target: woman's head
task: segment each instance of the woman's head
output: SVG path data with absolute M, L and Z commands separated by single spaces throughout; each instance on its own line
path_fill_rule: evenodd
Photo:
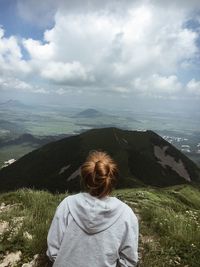
M 89 154 L 89 155 L 86 160 L 81 167 L 81 175 L 83 183 L 86 189 L 90 194 L 99 198 L 105 197 L 106 196 L 110 194 L 113 188 L 116 184 L 118 174 L 118 170 L 117 165 L 111 157 L 105 152 L 98 151 L 94 151 Z

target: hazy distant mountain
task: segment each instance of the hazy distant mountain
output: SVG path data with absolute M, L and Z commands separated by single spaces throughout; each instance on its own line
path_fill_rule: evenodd
M 139 123 L 141 122 L 132 117 L 125 117 L 118 115 L 101 112 L 95 109 L 90 108 L 82 111 L 78 113 L 71 117 L 77 119 L 75 123 L 75 125 L 83 127 L 83 132 L 86 129 L 101 128 L 120 127 L 126 128 L 124 129 L 129 129 L 129 123 L 127 122 L 134 122 Z
M 11 107 L 20 108 L 25 108 L 29 107 L 29 106 L 25 104 L 18 100 L 12 99 L 10 99 L 4 102 L 0 102 L 0 108 L 4 107 L 7 108 Z
M 27 154 L 9 166 L 0 170 L 0 191 L 13 190 L 22 187 L 29 187 L 41 189 L 47 189 L 54 192 L 58 191 L 63 192 L 67 190 L 72 191 L 80 191 L 80 185 L 79 169 L 81 165 L 90 151 L 96 149 L 100 149 L 108 152 L 118 163 L 120 170 L 120 175 L 118 184 L 118 188 L 133 187 L 140 185 L 166 186 L 184 183 L 200 182 L 200 170 L 193 162 L 173 146 L 158 135 L 151 131 L 130 131 L 114 128 L 93 129 L 80 134 L 49 143 Z
M 85 110 L 84 110 L 80 112 L 75 115 L 74 116 L 74 117 L 85 118 L 94 118 L 106 115 L 106 114 L 103 113 L 95 109 L 90 108 Z

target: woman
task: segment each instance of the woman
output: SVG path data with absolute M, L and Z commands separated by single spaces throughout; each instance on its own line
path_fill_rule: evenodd
M 125 267 L 129 267 L 136 266 L 138 261 L 138 220 L 131 208 L 123 202 L 116 198 L 109 196 L 116 183 L 116 179 L 118 174 L 117 165 L 109 155 L 105 152 L 93 151 L 88 157 L 85 162 L 81 167 L 81 177 L 86 192 L 82 192 L 77 194 L 66 197 L 58 206 L 49 230 L 47 241 L 48 247 L 47 254 L 50 260 L 54 262 L 53 267 L 114 267 L 118 266 Z

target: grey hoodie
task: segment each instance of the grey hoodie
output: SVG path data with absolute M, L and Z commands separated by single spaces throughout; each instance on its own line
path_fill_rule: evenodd
M 49 230 L 47 240 L 48 247 L 47 252 L 47 256 L 54 262 L 53 267 L 114 267 L 118 266 L 123 267 L 132 267 L 137 265 L 138 259 L 138 238 L 139 230 L 137 217 L 129 206 L 115 197 L 105 197 L 101 199 L 96 198 L 85 192 L 82 192 L 77 194 L 66 197 L 58 206 Z

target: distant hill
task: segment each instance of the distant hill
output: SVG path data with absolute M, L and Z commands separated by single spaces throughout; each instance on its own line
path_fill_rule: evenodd
M 90 108 L 85 110 L 84 110 L 80 112 L 75 115 L 74 116 L 74 117 L 85 118 L 94 118 L 102 116 L 106 115 L 105 114 L 95 109 Z
M 20 108 L 25 108 L 29 107 L 29 106 L 25 104 L 18 100 L 14 99 L 9 99 L 9 100 L 2 102 L 0 102 L 0 108 L 4 107 L 7 108 L 11 107 Z
M 115 159 L 119 166 L 120 170 L 120 175 L 117 188 L 134 187 L 144 185 L 151 185 L 160 187 L 186 183 L 200 183 L 200 170 L 193 162 L 168 142 L 152 131 L 129 131 L 111 127 L 112 128 L 93 129 L 80 134 L 49 143 L 27 154 L 9 166 L 0 170 L 0 191 L 12 190 L 23 187 L 27 187 L 39 189 L 47 189 L 53 192 L 63 192 L 67 190 L 71 192 L 75 192 L 80 190 L 80 180 L 79 171 L 81 165 L 90 151 L 96 149 L 106 151 Z
M 142 123 L 133 117 L 124 117 L 119 115 L 101 112 L 95 109 L 90 108 L 82 111 L 72 116 L 72 118 L 73 118 L 77 119 L 75 123 L 75 125 L 79 126 L 82 128 L 83 126 L 83 131 L 85 131 L 85 129 L 104 128 L 118 127 L 122 127 L 125 129 L 129 129 L 129 123 L 131 122 Z M 82 130 L 78 132 L 82 132 Z

